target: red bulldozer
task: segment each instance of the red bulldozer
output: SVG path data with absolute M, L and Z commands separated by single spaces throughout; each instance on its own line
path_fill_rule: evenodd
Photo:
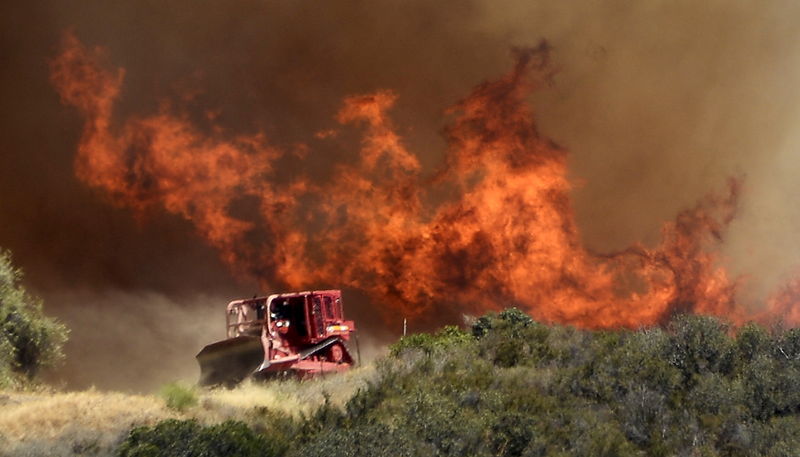
M 346 343 L 355 330 L 353 321 L 344 320 L 341 293 L 338 289 L 279 294 L 232 301 L 226 307 L 227 339 L 205 346 L 196 356 L 201 369 L 199 384 L 203 386 L 219 385 L 232 386 L 249 377 L 261 379 L 290 374 L 302 378 L 329 372 L 340 372 L 348 369 L 355 363 Z

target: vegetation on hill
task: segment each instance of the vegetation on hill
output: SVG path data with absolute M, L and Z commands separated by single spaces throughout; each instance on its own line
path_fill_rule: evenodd
M 253 455 L 302 457 L 329 456 L 629 456 L 643 457 L 676 456 L 800 456 L 800 329 L 764 328 L 753 323 L 734 330 L 716 318 L 692 315 L 677 316 L 662 328 L 608 331 L 591 331 L 538 323 L 514 308 L 477 318 L 467 330 L 450 325 L 433 334 L 421 333 L 403 338 L 389 348 L 389 354 L 357 378 L 357 384 L 345 389 L 341 384 L 354 382 L 349 374 L 305 383 L 284 382 L 262 388 L 251 386 L 233 391 L 203 391 L 173 383 L 163 388 L 163 407 L 154 399 L 139 398 L 153 410 L 139 420 L 119 404 L 113 417 L 128 418 L 108 424 L 103 433 L 72 430 L 70 417 L 81 414 L 77 403 L 54 436 L 72 436 L 69 446 L 49 447 L 43 435 L 28 443 L 23 425 L 45 415 L 35 409 L 48 404 L 37 397 L 19 400 L 33 405 L 25 409 L 12 397 L 0 395 L 0 404 L 12 402 L 0 435 L 0 456 L 4 442 L 18 436 L 14 450 L 46 450 L 53 455 L 115 455 L 128 457 Z M 67 332 L 63 325 L 43 315 L 41 301 L 25 291 L 8 252 L 0 251 L 0 389 L 28 386 L 41 368 L 60 361 Z M 307 392 L 315 392 L 320 401 L 298 402 Z M 32 408 L 30 420 L 22 417 Z
M 117 451 L 119 455 L 125 457 L 143 457 L 159 455 L 180 456 L 217 456 L 256 457 L 276 455 L 270 451 L 271 443 L 262 436 L 255 433 L 242 422 L 228 421 L 216 425 L 202 426 L 195 420 L 181 420 L 168 419 L 152 427 L 138 427 L 132 430 L 126 440 Z
M 135 427 L 151 427 L 169 419 L 181 421 L 194 420 L 203 428 L 188 425 L 159 427 L 153 434 L 141 433 L 136 446 L 128 446 L 127 455 L 146 455 L 153 449 L 144 445 L 160 433 L 175 440 L 175 446 L 185 445 L 181 455 L 189 456 L 203 447 L 192 438 L 197 435 L 207 436 L 205 427 L 234 420 L 246 423 L 250 430 L 264 437 L 269 445 L 280 450 L 273 455 L 282 455 L 295 433 L 294 429 L 304 414 L 307 418 L 327 402 L 342 409 L 349 398 L 375 376 L 374 365 L 366 365 L 335 376 L 328 376 L 310 381 L 285 380 L 268 383 L 245 383 L 233 389 L 199 389 L 183 383 L 169 383 L 158 392 L 148 395 L 103 391 L 95 389 L 73 392 L 48 389 L 0 390 L 0 457 L 42 456 L 55 457 L 94 457 L 118 455 L 120 445 Z M 224 427 L 211 434 L 227 434 L 232 428 Z M 209 451 L 202 455 L 210 457 L 217 451 Z M 179 431 L 183 431 L 179 439 L 172 436 Z M 260 456 L 268 451 L 259 447 Z M 175 455 L 165 451 L 162 455 Z M 263 424 L 271 424 L 268 430 Z
M 510 309 L 478 318 L 468 332 L 449 326 L 434 334 L 412 335 L 391 346 L 390 355 L 378 362 L 376 376 L 341 408 L 327 402 L 314 412 L 298 418 L 258 408 L 242 420 L 267 443 L 260 455 L 317 456 L 671 456 L 795 456 L 800 452 L 800 388 L 800 329 L 768 331 L 754 324 L 733 331 L 714 317 L 678 316 L 665 327 L 631 331 L 586 331 L 537 323 L 518 310 Z M 119 455 L 168 455 L 151 448 L 148 454 L 130 454 L 132 443 L 144 447 L 148 432 L 166 440 L 192 439 L 205 428 L 196 424 L 172 425 L 133 431 L 123 444 Z M 227 426 L 246 441 L 240 425 L 229 425 L 206 433 L 223 433 Z M 209 447 L 196 455 L 220 455 Z
M 19 269 L 13 266 L 10 252 L 0 249 L 0 388 L 20 387 L 30 384 L 43 367 L 51 366 L 63 358 L 62 346 L 66 341 L 68 332 L 65 326 L 43 314 L 41 300 L 28 293 L 20 283 L 22 275 Z

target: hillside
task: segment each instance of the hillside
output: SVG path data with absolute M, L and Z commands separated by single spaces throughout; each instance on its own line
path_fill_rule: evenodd
M 38 456 L 113 455 L 117 446 L 133 427 L 156 424 L 167 419 L 196 420 L 203 425 L 210 425 L 233 419 L 246 421 L 252 425 L 256 424 L 260 415 L 267 414 L 294 420 L 310 414 L 325 403 L 325 394 L 340 400 L 332 403 L 339 407 L 374 375 L 372 367 L 363 367 L 342 375 L 308 382 L 285 381 L 262 385 L 244 384 L 234 389 L 198 390 L 178 384 L 165 386 L 160 392 L 149 395 L 140 395 L 92 390 L 77 392 L 60 392 L 47 389 L 36 391 L 0 391 L 0 456 Z
M 103 455 L 146 456 L 174 455 L 401 456 L 791 456 L 800 453 L 800 393 L 796 388 L 800 365 L 800 330 L 765 329 L 752 324 L 733 330 L 712 317 L 679 316 L 664 327 L 629 331 L 589 331 L 537 323 L 515 309 L 480 317 L 466 330 L 448 326 L 435 334 L 410 335 L 393 345 L 388 356 L 348 374 L 303 382 L 286 381 L 227 390 L 198 391 L 173 385 L 159 396 L 133 396 L 102 392 L 4 394 L 0 418 L 4 455 Z

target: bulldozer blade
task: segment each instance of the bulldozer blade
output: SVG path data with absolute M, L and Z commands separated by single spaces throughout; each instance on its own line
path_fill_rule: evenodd
M 260 338 L 251 336 L 239 336 L 210 344 L 206 346 L 197 354 L 196 358 L 200 366 L 201 372 L 198 384 L 202 386 L 219 385 L 232 386 L 240 382 L 257 370 L 264 360 L 264 350 Z

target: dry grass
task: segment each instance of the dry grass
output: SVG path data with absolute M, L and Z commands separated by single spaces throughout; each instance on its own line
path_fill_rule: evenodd
M 167 409 L 162 401 L 156 397 L 90 390 L 81 392 L 51 393 L 19 393 L 7 392 L 0 394 L 2 405 L 0 409 L 0 451 L 5 455 L 73 455 L 85 453 L 89 455 L 103 455 L 111 450 L 133 425 L 152 424 L 164 419 L 178 416 L 173 412 Z
M 195 418 L 204 423 L 215 423 L 230 419 L 247 420 L 248 414 L 256 408 L 265 408 L 297 417 L 311 412 L 323 403 L 327 394 L 333 404 L 341 406 L 374 376 L 374 367 L 366 366 L 341 374 L 305 381 L 288 380 L 263 384 L 246 383 L 235 389 L 197 390 L 198 404 L 179 412 L 167 408 L 164 399 L 157 395 L 139 395 L 91 390 L 78 392 L 0 392 L 0 456 L 24 456 L 29 455 L 68 456 L 83 455 L 100 456 L 109 455 L 132 427 L 140 425 L 150 425 L 168 418 Z
M 201 391 L 199 406 L 186 412 L 204 422 L 210 423 L 232 418 L 242 418 L 247 412 L 256 408 L 265 408 L 297 417 L 303 414 L 308 414 L 323 404 L 327 395 L 332 403 L 342 407 L 358 389 L 365 386 L 374 375 L 375 371 L 373 366 L 365 366 L 340 374 L 327 376 L 307 381 L 288 380 L 271 382 L 266 384 L 246 382 L 235 389 L 216 389 Z

